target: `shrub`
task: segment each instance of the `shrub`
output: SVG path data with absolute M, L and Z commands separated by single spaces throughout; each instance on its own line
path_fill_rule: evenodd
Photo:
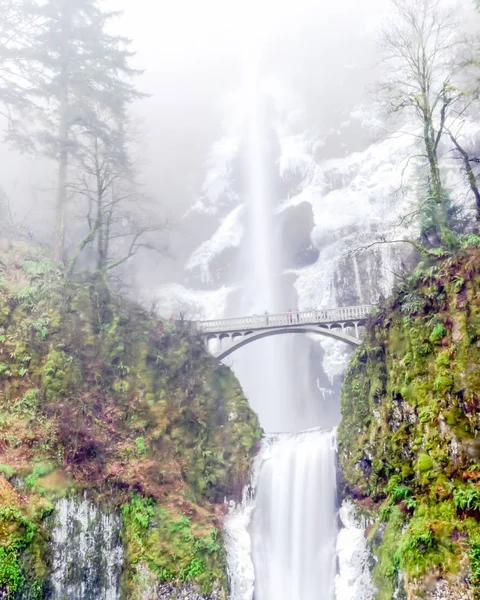
M 434 328 L 429 338 L 431 343 L 435 345 L 440 345 L 442 342 L 443 338 L 447 335 L 447 331 L 444 325 L 440 323 L 437 323 Z
M 458 488 L 454 490 L 453 495 L 454 502 L 457 508 L 461 510 L 475 510 L 480 508 L 480 495 L 478 490 L 472 485 L 467 487 Z
M 12 478 L 15 474 L 15 469 L 9 465 L 1 464 L 0 465 L 0 473 L 3 473 L 7 479 L 8 479 Z

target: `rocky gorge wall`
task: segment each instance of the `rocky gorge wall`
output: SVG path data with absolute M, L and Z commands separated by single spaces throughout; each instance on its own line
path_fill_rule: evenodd
M 377 599 L 406 598 L 410 600 L 421 598 L 460 600 L 479 597 L 480 571 L 480 445 L 478 440 L 480 396 L 480 251 L 477 245 L 470 245 L 456 256 L 434 265 L 420 265 L 414 273 L 400 282 L 394 295 L 371 319 L 366 331 L 364 344 L 356 353 L 348 369 L 342 392 L 342 420 L 338 432 L 341 497 L 355 501 L 359 514 L 366 519 L 368 540 L 374 555 L 372 577 Z
M 189 600 L 226 598 L 227 591 L 226 559 L 221 536 L 226 499 L 240 497 L 261 432 L 232 372 L 211 359 L 200 339 L 185 327 L 161 320 L 112 291 L 102 280 L 68 283 L 42 250 L 28 244 L 2 240 L 0 283 L 0 597 L 5 600 L 42 598 L 96 600 L 178 598 Z

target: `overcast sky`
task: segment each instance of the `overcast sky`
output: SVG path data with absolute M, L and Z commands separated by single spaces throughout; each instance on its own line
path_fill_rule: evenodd
M 315 120 L 321 120 L 331 107 L 339 107 L 339 94 L 350 98 L 350 104 L 362 96 L 373 62 L 374 33 L 386 0 L 345 0 L 341 2 L 318 0 L 202 0 L 183 0 L 152 2 L 148 0 L 112 0 L 116 6 L 125 11 L 120 24 L 122 31 L 132 38 L 137 54 L 136 65 L 146 70 L 139 86 L 152 97 L 141 101 L 138 110 L 145 119 L 145 151 L 149 184 L 164 193 L 173 171 L 182 177 L 185 188 L 193 190 L 200 185 L 205 153 L 220 131 L 221 114 L 217 103 L 223 93 L 240 88 L 242 61 L 245 50 L 255 37 L 259 38 L 266 71 L 281 79 L 286 88 L 291 87 Z

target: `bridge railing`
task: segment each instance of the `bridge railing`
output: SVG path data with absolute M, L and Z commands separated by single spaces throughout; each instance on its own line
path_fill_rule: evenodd
M 323 309 L 299 312 L 295 311 L 284 313 L 256 315 L 245 317 L 211 320 L 196 323 L 198 331 L 202 333 L 211 333 L 230 332 L 289 326 L 301 324 L 305 325 L 310 324 L 332 324 L 338 322 L 343 322 L 363 320 L 367 317 L 374 307 L 370 305 L 346 307 L 331 309 Z

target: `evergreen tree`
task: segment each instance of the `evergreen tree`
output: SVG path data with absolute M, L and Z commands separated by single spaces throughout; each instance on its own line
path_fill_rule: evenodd
M 125 109 L 133 99 L 140 96 L 131 81 L 138 72 L 130 67 L 129 62 L 133 54 L 129 49 L 130 43 L 128 39 L 109 33 L 108 28 L 112 20 L 119 13 L 103 11 L 98 0 L 24 0 L 23 7 L 27 19 L 35 21 L 38 31 L 21 60 L 27 61 L 33 74 L 24 88 L 25 95 L 31 102 L 29 127 L 24 133 L 41 153 L 55 159 L 58 165 L 54 239 L 54 257 L 58 262 L 63 259 L 65 231 L 65 213 L 68 194 L 68 168 L 70 159 L 83 150 L 77 136 L 87 128 L 96 127 L 100 130 L 108 128 L 108 124 L 101 121 L 102 115 L 121 123 L 125 118 Z
M 9 125 L 11 125 L 16 110 L 27 107 L 27 102 L 24 91 L 28 81 L 25 57 L 27 49 L 30 48 L 36 25 L 35 19 L 25 11 L 23 0 L 0 0 L 0 114 L 7 119 Z

